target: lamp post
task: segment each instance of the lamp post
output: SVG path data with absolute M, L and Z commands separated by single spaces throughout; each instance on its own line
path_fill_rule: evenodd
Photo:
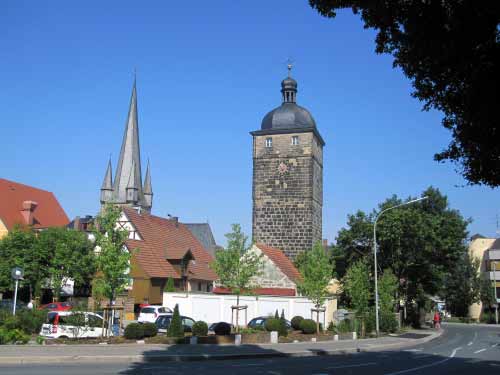
M 428 198 L 427 196 L 420 198 L 416 199 L 382 210 L 376 217 L 374 222 L 373 233 L 373 243 L 374 265 L 375 291 L 375 301 L 376 307 L 375 311 L 376 325 L 376 332 L 377 338 L 379 335 L 379 306 L 378 285 L 378 281 L 377 258 L 377 249 L 376 228 L 377 222 L 380 217 L 386 212 L 390 210 L 414 203 L 420 201 L 424 200 Z
M 16 312 L 17 296 L 18 286 L 19 280 L 22 280 L 23 276 L 23 269 L 19 267 L 14 267 L 11 272 L 12 277 L 15 281 L 15 289 L 13 305 L 13 314 L 14 316 Z
M 498 324 L 498 301 L 496 283 L 496 261 L 494 261 L 493 263 L 492 261 L 493 269 L 493 279 L 494 277 L 493 284 L 493 288 L 495 299 L 495 319 L 497 326 Z

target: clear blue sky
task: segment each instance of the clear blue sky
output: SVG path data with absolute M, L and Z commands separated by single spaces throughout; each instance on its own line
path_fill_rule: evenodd
M 215 1 L 183 2 L 91 1 L 79 2 L 57 1 L 44 2 L 8 0 L 0 3 L 1 151 L 0 176 L 53 191 L 70 217 L 97 213 L 99 206 L 99 191 L 110 153 L 115 169 L 129 103 L 134 67 L 137 67 L 140 135 L 143 169 L 148 156 L 151 160 L 154 197 L 153 212 L 158 215 L 178 215 L 182 221 L 210 221 L 218 243 L 224 244 L 231 223 L 238 222 L 251 234 L 251 196 L 252 152 L 250 131 L 258 129 L 265 113 L 280 104 L 280 82 L 286 75 L 285 60 L 290 56 L 297 62 L 293 74 L 299 84 L 298 103 L 311 111 L 326 143 L 324 166 L 324 237 L 332 241 L 350 213 L 360 209 L 369 211 L 390 195 L 418 195 L 431 184 L 447 195 L 452 206 L 474 220 L 469 232 L 495 235 L 495 216 L 500 212 L 500 191 L 482 187 L 468 187 L 450 164 L 437 164 L 432 155 L 450 143 L 450 135 L 440 126 L 440 113 L 421 111 L 421 103 L 410 97 L 411 85 L 401 72 L 392 68 L 390 57 L 374 54 L 374 31 L 364 30 L 358 17 L 344 11 L 334 20 L 324 19 L 309 7 L 307 1 Z

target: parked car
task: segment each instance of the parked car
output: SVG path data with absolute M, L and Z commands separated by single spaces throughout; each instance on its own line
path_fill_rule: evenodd
M 220 335 L 229 335 L 232 331 L 234 327 L 229 323 L 225 322 L 217 322 L 211 324 L 208 329 L 208 334 L 211 335 L 215 335 L 213 334 Z
M 264 316 L 266 317 L 260 316 L 262 317 L 257 317 L 251 320 L 247 325 L 247 327 L 255 329 L 265 329 L 265 323 L 267 319 L 274 318 L 274 316 Z M 291 323 L 290 321 L 286 320 L 287 329 L 291 329 L 292 328 Z
M 66 311 L 71 310 L 72 306 L 73 307 L 71 303 L 69 302 L 52 302 L 54 303 L 50 303 L 42 305 L 38 307 L 39 310 L 58 311 Z
M 146 306 L 141 308 L 139 315 L 138 320 L 139 323 L 143 323 L 147 322 L 154 323 L 160 314 L 171 313 L 173 312 L 170 308 L 157 305 L 148 305 Z
M 94 338 L 102 336 L 103 332 L 103 318 L 99 315 L 92 312 L 55 311 L 52 311 L 47 314 L 47 321 L 43 324 L 39 335 L 48 338 Z M 79 320 L 80 324 L 76 324 L 75 320 Z M 81 314 L 80 318 L 76 317 L 77 314 Z
M 164 335 L 167 331 L 170 324 L 173 316 L 172 312 L 167 314 L 163 314 L 159 315 L 155 322 L 158 328 L 158 333 L 163 333 Z M 183 326 L 184 330 L 184 332 L 192 332 L 192 327 L 196 321 L 192 319 L 192 318 L 184 316 L 180 316 L 181 318 L 181 322 Z

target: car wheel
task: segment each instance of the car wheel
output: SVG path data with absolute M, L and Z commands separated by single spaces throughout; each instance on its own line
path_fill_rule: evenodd
M 64 336 L 59 336 L 60 339 L 67 339 L 70 337 L 66 336 L 62 335 Z

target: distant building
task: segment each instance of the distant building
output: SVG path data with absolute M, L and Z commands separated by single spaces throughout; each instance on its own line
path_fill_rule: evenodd
M 490 280 L 492 288 L 495 284 L 497 298 L 500 296 L 500 239 L 491 238 L 487 238 L 480 235 L 474 235 L 469 245 L 469 252 L 472 258 L 480 260 L 480 265 L 478 271 L 483 279 Z M 469 306 L 469 314 L 472 319 L 479 320 L 484 310 L 481 302 Z
M 215 257 L 215 253 L 220 247 L 217 245 L 210 226 L 209 223 L 183 223 L 191 232 L 203 246 L 212 257 Z
M 109 160 L 101 190 L 100 199 L 102 207 L 107 203 L 111 203 L 122 206 L 139 208 L 150 213 L 152 206 L 153 194 L 151 180 L 150 170 L 148 161 L 144 183 L 142 183 L 141 160 L 140 155 L 139 132 L 137 101 L 136 81 L 134 81 L 126 124 L 116 172 L 114 180 L 112 174 L 112 169 L 111 160 Z
M 251 132 L 253 139 L 253 240 L 282 250 L 289 257 L 293 259 L 300 253 L 311 249 L 315 243 L 322 240 L 323 173 L 323 148 L 325 144 L 318 130 L 314 119 L 308 110 L 296 104 L 297 82 L 289 76 L 281 82 L 282 104 L 267 114 L 262 120 L 261 129 Z
M 263 258 L 263 268 L 261 276 L 251 278 L 251 283 L 258 286 L 250 289 L 252 294 L 259 295 L 290 296 L 297 296 L 297 283 L 301 278 L 300 273 L 292 262 L 282 251 L 263 244 L 256 244 L 249 250 L 259 255 L 262 254 Z M 231 294 L 231 290 L 221 287 L 216 287 L 213 293 L 220 294 Z
M 65 226 L 69 223 L 69 219 L 53 193 L 41 189 L 0 178 L 0 238 L 4 236 L 17 225 L 31 227 L 36 230 L 42 230 L 51 227 L 61 227 Z

